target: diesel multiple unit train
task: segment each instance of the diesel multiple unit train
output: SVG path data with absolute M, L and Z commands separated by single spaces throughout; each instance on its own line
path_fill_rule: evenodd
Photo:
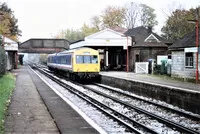
M 84 47 L 80 48 L 79 48 L 68 50 L 61 52 L 48 55 L 47 64 L 47 65 L 49 69 L 50 70 L 61 73 L 70 78 L 74 80 L 77 79 L 90 79 L 97 78 L 99 75 L 100 67 L 99 56 L 99 52 L 96 50 L 90 48 Z

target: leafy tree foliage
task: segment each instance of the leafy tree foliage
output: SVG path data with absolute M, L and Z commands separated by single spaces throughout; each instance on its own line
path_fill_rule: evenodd
M 195 24 L 192 24 L 187 21 L 190 20 L 194 20 L 196 16 L 196 9 L 184 10 L 186 9 L 177 9 L 173 12 L 172 12 L 171 16 L 169 16 L 166 22 L 165 26 L 162 27 L 161 31 L 163 32 L 163 36 L 173 41 L 177 41 L 176 40 L 181 38 L 185 35 L 193 30 L 194 30 Z
M 150 27 L 148 26 L 153 27 L 159 23 L 156 21 L 156 14 L 154 13 L 154 9 L 144 4 L 140 4 L 141 9 L 141 13 L 140 17 L 141 25 L 145 27 Z
M 102 15 L 101 14 L 103 25 L 103 27 L 108 28 L 117 27 L 115 26 L 122 27 L 123 23 L 124 25 L 125 13 L 125 8 L 112 6 L 108 6 L 104 11 Z
M 93 16 L 91 19 L 92 26 L 97 30 L 100 31 L 101 29 L 102 21 L 101 23 L 101 18 L 98 16 Z
M 78 40 L 83 38 L 83 37 L 80 30 L 68 29 L 64 30 L 63 30 L 55 36 L 53 37 L 55 38 L 66 39 L 70 41 L 73 41 Z
M 70 41 L 74 41 L 82 39 L 85 37 L 90 35 L 99 31 L 99 30 L 94 27 L 90 27 L 89 25 L 83 24 L 83 25 L 80 29 L 80 30 L 69 29 L 62 31 L 53 38 L 62 38 L 66 39 Z
M 18 36 L 21 35 L 21 30 L 19 30 L 18 25 L 17 26 L 18 21 L 15 17 L 12 10 L 8 7 L 6 3 L 2 3 L 2 5 L 0 2 L 0 34 L 1 34 L 14 40 L 17 40 Z
M 94 27 L 90 27 L 89 25 L 83 24 L 82 28 L 81 26 L 81 30 L 83 37 L 84 37 L 88 36 L 99 31 L 98 29 Z

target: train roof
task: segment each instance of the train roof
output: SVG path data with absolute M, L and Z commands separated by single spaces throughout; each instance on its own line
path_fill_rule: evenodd
M 91 49 L 93 48 L 85 47 L 78 47 L 80 48 L 76 48 L 68 50 L 63 51 L 58 53 L 58 54 L 71 53 L 78 50 L 85 49 Z
M 86 49 L 91 49 L 93 48 L 85 47 L 78 47 L 80 48 L 76 48 L 67 50 L 57 53 L 50 54 L 47 56 L 52 56 L 62 54 L 68 53 L 72 53 L 77 50 Z

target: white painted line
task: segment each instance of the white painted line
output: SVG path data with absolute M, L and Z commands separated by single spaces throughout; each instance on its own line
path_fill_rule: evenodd
M 55 93 L 59 96 L 67 103 L 77 112 L 93 127 L 100 133 L 103 134 L 109 134 L 99 126 L 92 120 L 83 112 L 69 100 L 67 99 L 59 92 L 52 86 L 44 79 L 36 72 L 31 68 L 29 67 L 36 75 L 50 87 Z

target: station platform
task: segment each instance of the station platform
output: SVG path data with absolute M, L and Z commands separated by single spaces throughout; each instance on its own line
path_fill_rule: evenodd
M 12 71 L 16 76 L 16 86 L 13 93 L 11 100 L 11 104 L 9 105 L 8 112 L 5 122 L 5 133 L 11 134 L 16 133 L 48 133 L 57 134 L 55 133 L 76 134 L 95 134 L 100 133 L 89 124 L 69 105 L 61 98 L 32 71 L 26 66 L 23 66 L 18 69 Z
M 53 119 L 48 111 L 39 94 L 32 80 L 25 67 L 21 67 L 20 69 L 16 69 L 11 72 L 15 75 L 16 75 L 16 85 L 12 95 L 11 102 L 8 109 L 7 117 L 5 121 L 5 133 L 35 133 L 59 133 L 58 129 Z
M 161 76 L 156 76 L 148 74 L 138 74 L 130 72 L 119 72 L 110 71 L 106 72 L 100 72 L 101 78 L 101 84 L 109 85 L 110 86 L 134 93 L 135 94 L 140 96 L 147 97 L 148 99 L 160 101 L 163 103 L 171 104 L 171 105 L 175 106 L 180 109 L 200 115 L 200 84 L 196 83 L 186 82 L 178 80 L 173 80 L 173 79 Z
M 181 81 L 173 79 L 168 79 L 161 76 L 161 77 L 148 74 L 138 74 L 131 72 L 125 72 L 111 71 L 107 71 L 105 72 L 100 72 L 100 75 L 112 77 L 134 81 L 141 82 L 141 83 L 154 84 L 161 86 L 168 87 L 170 87 L 178 89 L 187 90 L 196 91 L 200 93 L 200 85 L 198 82 L 197 84 L 195 83 Z

